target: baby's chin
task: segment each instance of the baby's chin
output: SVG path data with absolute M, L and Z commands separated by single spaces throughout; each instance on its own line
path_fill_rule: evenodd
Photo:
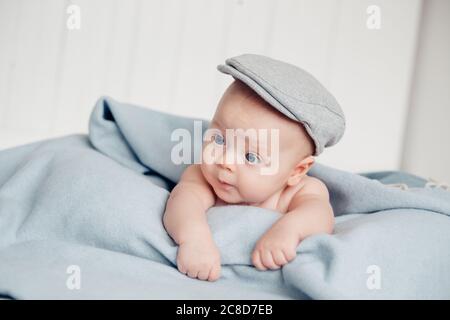
M 238 190 L 230 190 L 226 191 L 218 189 L 214 189 L 216 195 L 219 199 L 228 204 L 243 204 L 245 201 L 239 195 L 237 191 Z
M 225 202 L 229 204 L 234 204 L 240 202 L 240 200 L 234 195 L 232 195 L 226 192 L 224 192 L 220 190 L 215 189 L 215 193 L 218 198 L 224 202 Z
M 236 193 L 225 193 L 222 191 L 218 191 L 214 190 L 216 191 L 215 193 L 218 198 L 227 204 L 232 205 L 249 205 L 253 202 L 245 198 L 238 194 L 239 193 L 235 190 Z

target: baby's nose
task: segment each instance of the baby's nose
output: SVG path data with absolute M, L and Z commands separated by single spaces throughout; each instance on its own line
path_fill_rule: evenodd
M 218 160 L 218 164 L 221 168 L 234 172 L 236 169 L 237 160 L 236 155 L 237 157 L 237 152 L 232 148 L 228 147 L 221 155 L 217 160 Z
M 235 172 L 235 164 L 229 163 L 223 162 L 225 163 L 219 163 L 219 165 L 221 168 L 231 172 Z

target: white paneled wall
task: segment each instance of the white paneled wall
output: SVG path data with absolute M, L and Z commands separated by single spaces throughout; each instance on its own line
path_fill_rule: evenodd
M 341 142 L 320 156 L 319 161 L 351 171 L 398 169 L 400 164 L 402 144 L 421 4 L 419 0 L 374 1 L 356 0 L 163 0 L 81 0 L 67 1 L 45 0 L 0 0 L 0 148 L 60 135 L 86 131 L 89 114 L 96 99 L 105 94 L 120 100 L 139 104 L 177 114 L 210 118 L 221 94 L 231 79 L 215 70 L 216 66 L 228 57 L 248 52 L 264 54 L 296 64 L 311 72 L 334 93 L 347 115 L 347 130 Z M 72 3 L 81 8 L 81 30 L 69 30 L 66 26 L 67 8 Z M 371 30 L 366 27 L 368 5 L 377 5 L 381 10 L 381 30 Z
M 450 39 L 449 35 L 450 29 L 450 0 L 426 0 L 422 13 L 420 38 L 417 55 L 415 73 L 411 94 L 410 112 L 406 133 L 402 167 L 406 171 L 413 172 L 418 175 L 432 178 L 440 182 L 445 182 L 450 185 L 450 127 L 449 123 L 450 117 Z

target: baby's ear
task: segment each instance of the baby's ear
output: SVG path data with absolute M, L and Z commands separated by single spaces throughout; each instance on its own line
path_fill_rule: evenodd
M 291 186 L 298 184 L 303 177 L 309 170 L 313 165 L 315 162 L 315 160 L 313 156 L 308 156 L 300 161 L 294 168 L 291 173 L 291 174 L 288 179 L 287 183 L 290 187 Z

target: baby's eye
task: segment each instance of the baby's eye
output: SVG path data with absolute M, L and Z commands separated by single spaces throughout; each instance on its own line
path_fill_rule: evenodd
M 223 145 L 224 144 L 224 140 L 223 136 L 219 134 L 215 134 L 214 137 L 214 142 L 219 145 Z
M 261 159 L 259 155 L 252 152 L 249 152 L 245 154 L 245 156 L 246 160 L 251 164 L 256 164 L 261 162 Z

